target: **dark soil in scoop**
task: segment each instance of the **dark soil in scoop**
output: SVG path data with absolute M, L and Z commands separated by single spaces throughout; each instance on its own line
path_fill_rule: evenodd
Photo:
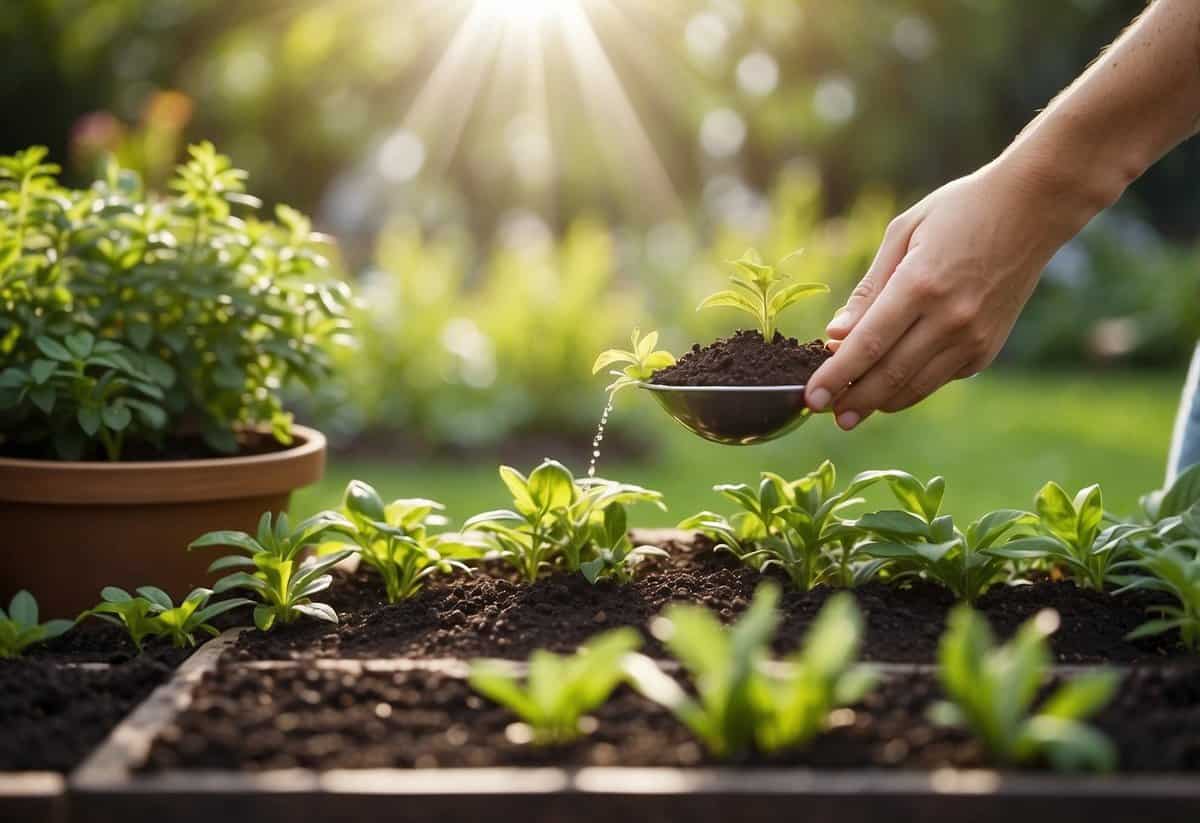
M 206 677 L 192 705 L 154 744 L 145 768 L 288 769 L 533 766 L 708 766 L 715 762 L 669 714 L 625 687 L 593 714 L 598 724 L 593 734 L 574 744 L 546 749 L 512 743 L 505 730 L 517 718 L 474 694 L 463 680 L 430 671 L 348 673 L 299 667 L 269 671 L 226 667 Z M 745 765 L 779 766 L 796 765 L 834 769 L 860 767 L 923 769 L 990 766 L 986 753 L 962 731 L 931 726 L 925 715 L 940 693 L 932 676 L 908 675 L 886 678 L 861 704 L 835 714 L 836 727 L 817 738 L 805 750 L 746 761 Z M 1120 695 L 1097 722 L 1119 748 L 1122 771 L 1200 771 L 1200 669 L 1180 672 L 1132 672 L 1123 684 Z
M 96 747 L 121 720 L 171 674 L 173 667 L 151 659 L 144 659 L 102 670 L 87 669 L 39 659 L 19 659 L 0 662 L 0 771 L 47 770 L 65 772 L 74 768 Z
M 523 659 L 537 647 L 570 652 L 595 633 L 619 626 L 635 626 L 649 639 L 648 623 L 666 604 L 677 601 L 704 604 L 728 622 L 742 612 L 764 577 L 700 538 L 693 542 L 665 542 L 671 559 L 647 561 L 632 584 L 588 584 L 580 574 L 559 573 L 529 585 L 485 574 L 440 580 L 411 600 L 389 606 L 378 579 L 365 571 L 338 581 L 326 596 L 342 618 L 338 626 L 308 621 L 282 627 L 267 634 L 255 631 L 242 635 L 233 654 L 240 659 L 446 657 L 466 658 L 484 656 Z M 1024 586 L 992 588 L 977 604 L 1000 637 L 1009 637 L 1022 622 L 1047 607 L 1060 611 L 1062 626 L 1051 642 L 1059 662 L 1150 662 L 1185 656 L 1174 634 L 1128 642 L 1124 636 L 1146 620 L 1146 609 L 1158 596 L 1139 592 L 1116 596 L 1079 589 L 1073 583 L 1047 581 Z M 864 659 L 889 662 L 935 662 L 938 641 L 954 599 L 944 588 L 919 581 L 905 586 L 879 581 L 861 587 L 854 593 L 867 621 Z M 807 592 L 786 590 L 781 604 L 783 620 L 775 645 L 780 654 L 795 648 L 832 589 Z M 645 650 L 654 656 L 663 652 L 651 638 Z
M 832 355 L 823 341 L 817 340 L 804 344 L 793 338 L 786 338 L 778 332 L 768 346 L 759 331 L 739 330 L 733 335 L 703 347 L 696 345 L 673 365 L 654 373 L 652 383 L 675 386 L 772 386 L 805 384 L 819 366 Z

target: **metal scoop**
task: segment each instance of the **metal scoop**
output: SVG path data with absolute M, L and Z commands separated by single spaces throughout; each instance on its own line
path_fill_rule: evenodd
M 805 423 L 811 414 L 804 401 L 805 385 L 767 386 L 720 386 L 708 387 L 672 386 L 641 382 L 638 387 L 651 393 L 668 414 L 684 427 L 706 440 L 727 445 L 748 445 L 772 440 L 784 436 Z

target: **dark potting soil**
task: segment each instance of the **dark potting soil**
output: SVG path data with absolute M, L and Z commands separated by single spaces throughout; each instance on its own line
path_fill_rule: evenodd
M 168 438 L 160 445 L 146 441 L 132 440 L 127 443 L 121 452 L 121 462 L 147 462 L 214 459 L 255 456 L 283 451 L 290 447 L 277 441 L 273 436 L 258 431 L 248 431 L 237 434 L 238 450 L 233 454 L 218 452 L 208 445 L 200 435 L 181 435 Z M 43 441 L 25 442 L 0 436 L 0 457 L 39 460 L 53 460 L 57 457 L 51 445 Z M 102 449 L 97 448 L 81 456 L 83 461 L 107 462 Z
M 202 681 L 193 704 L 155 742 L 144 768 L 151 770 L 186 768 L 236 769 L 543 766 L 708 766 L 715 762 L 667 712 L 624 687 L 594 713 L 597 729 L 580 742 L 548 749 L 510 742 L 505 729 L 517 718 L 473 693 L 463 680 L 430 671 L 350 673 L 299 667 L 269 671 L 224 667 Z M 926 711 L 940 693 L 931 675 L 888 677 L 856 707 L 834 713 L 835 727 L 817 738 L 806 749 L 743 764 L 771 766 L 800 765 L 821 768 L 970 768 L 990 765 L 986 753 L 961 730 L 936 727 L 927 722 Z M 1134 671 L 1128 675 L 1117 698 L 1098 723 L 1118 747 L 1122 771 L 1200 771 L 1200 669 L 1184 672 Z
M 769 386 L 805 384 L 819 366 L 832 355 L 822 340 L 802 344 L 796 338 L 787 338 L 777 332 L 768 346 L 760 332 L 740 330 L 733 335 L 702 347 L 697 344 L 674 364 L 655 373 L 652 378 L 652 383 L 675 386 Z
M 86 669 L 42 659 L 21 659 L 0 661 L 0 754 L 0 771 L 48 770 L 65 772 L 77 766 L 129 712 L 170 676 L 173 667 L 154 659 L 140 658 L 129 663 L 102 670 Z
M 670 559 L 647 561 L 632 584 L 588 584 L 580 574 L 559 573 L 530 585 L 484 574 L 439 580 L 409 601 L 389 606 L 377 577 L 364 571 L 338 581 L 325 596 L 342 620 L 337 626 L 305 620 L 267 633 L 243 633 L 233 654 L 239 659 L 445 657 L 485 656 L 523 659 L 539 647 L 561 652 L 575 649 L 591 635 L 618 626 L 635 626 L 647 637 L 646 652 L 661 657 L 663 649 L 649 636 L 648 623 L 671 601 L 704 604 L 728 622 L 743 611 L 764 576 L 738 563 L 730 554 L 711 550 L 711 543 L 702 539 L 665 542 Z M 1010 637 L 1021 623 L 1045 607 L 1059 610 L 1062 626 L 1050 640 L 1059 662 L 1151 662 L 1183 655 L 1175 634 L 1129 642 L 1124 636 L 1146 620 L 1146 607 L 1157 600 L 1153 594 L 1129 593 L 1118 597 L 1077 588 L 1073 583 L 1046 581 L 1018 587 L 995 587 L 976 603 L 1000 637 Z M 893 662 L 933 662 L 953 597 L 942 587 L 918 581 L 905 586 L 874 581 L 854 591 L 868 624 L 863 655 L 866 660 Z M 811 592 L 785 591 L 781 606 L 784 617 L 774 645 L 780 654 L 794 649 L 832 590 L 823 588 Z
M 192 653 L 193 649 L 182 649 L 174 647 L 169 641 L 159 638 L 151 638 L 143 641 L 143 650 L 139 653 L 124 629 L 97 620 L 79 624 L 65 634 L 50 641 L 32 646 L 25 653 L 26 658 L 55 663 L 92 663 L 121 664 L 140 659 L 175 668 Z M 197 642 L 201 642 L 209 635 L 200 635 Z

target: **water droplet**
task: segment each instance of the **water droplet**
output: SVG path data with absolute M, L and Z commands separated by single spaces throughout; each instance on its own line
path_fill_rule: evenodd
M 602 415 L 597 428 L 597 432 L 592 443 L 593 449 L 592 456 L 587 473 L 589 478 L 595 478 L 598 461 L 601 454 L 600 447 L 604 437 L 606 424 L 609 416 L 612 410 L 612 397 L 610 396 Z

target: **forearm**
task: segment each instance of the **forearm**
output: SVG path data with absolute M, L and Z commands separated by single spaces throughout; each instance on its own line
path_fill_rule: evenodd
M 1200 3 L 1195 0 L 1157 0 L 1091 67 L 1028 126 L 996 162 L 996 166 L 1011 170 L 1065 207 L 1057 211 L 1061 225 L 1053 227 L 1067 240 L 1098 212 L 1115 202 L 1129 185 L 1172 148 L 1195 133 L 1200 122 Z

